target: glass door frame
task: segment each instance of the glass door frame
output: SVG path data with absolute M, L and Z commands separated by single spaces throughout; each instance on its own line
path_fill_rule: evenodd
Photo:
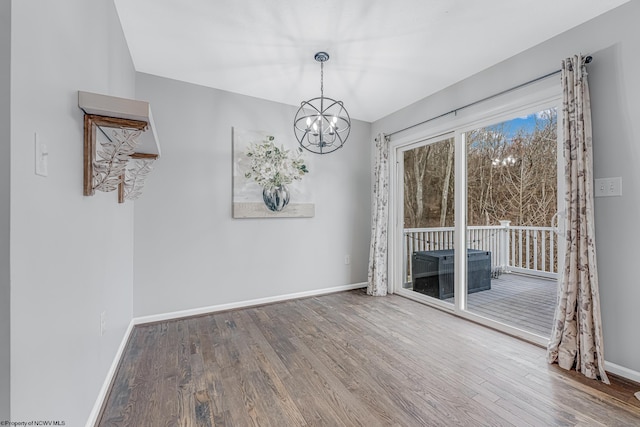
M 404 233 L 404 153 L 419 147 L 444 141 L 455 137 L 455 131 L 445 132 L 416 140 L 409 143 L 395 146 L 391 153 L 391 164 L 395 166 L 395 174 L 392 173 L 390 189 L 390 204 L 392 208 L 390 218 L 390 242 L 396 242 L 399 238 L 400 244 L 390 244 L 390 260 L 396 260 L 390 263 L 392 282 L 394 286 L 393 292 L 408 298 L 434 306 L 446 311 L 455 312 L 455 304 L 448 303 L 404 288 L 406 258 L 410 254 L 405 254 Z M 455 140 L 454 141 L 454 153 L 457 148 Z M 401 276 L 402 280 L 393 280 L 393 279 Z M 458 292 L 454 284 L 454 294 Z
M 454 260 L 455 281 L 454 286 L 454 305 L 403 288 L 405 255 L 404 232 L 404 152 L 420 146 L 454 137 L 454 178 L 455 216 L 454 235 L 455 248 L 467 248 L 467 151 L 465 137 L 466 132 L 524 115 L 550 108 L 556 107 L 558 112 L 557 181 L 557 200 L 558 224 L 561 224 L 564 210 L 564 177 L 562 117 L 562 101 L 559 84 L 541 92 L 497 105 L 486 105 L 484 109 L 473 108 L 468 114 L 459 115 L 444 123 L 438 122 L 411 135 L 391 140 L 390 149 L 390 189 L 389 202 L 391 208 L 389 214 L 389 264 L 390 292 L 415 300 L 520 338 L 543 346 L 547 345 L 548 339 L 467 311 L 467 266 L 464 251 L 455 251 Z M 564 259 L 563 248 L 559 238 L 557 247 L 558 277 L 559 282 Z

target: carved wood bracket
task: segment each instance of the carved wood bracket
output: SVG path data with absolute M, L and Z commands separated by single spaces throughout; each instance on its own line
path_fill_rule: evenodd
M 121 204 L 127 199 L 136 199 L 141 195 L 147 174 L 151 171 L 153 162 L 159 157 L 159 151 L 148 104 L 142 101 L 129 100 L 79 91 L 79 106 L 85 111 L 84 120 L 84 161 L 83 194 L 87 196 L 94 195 L 97 190 L 106 192 L 118 190 L 118 200 Z M 151 146 L 148 137 L 145 143 L 138 143 L 144 137 L 143 132 L 151 133 Z M 98 138 L 98 129 L 104 137 Z M 101 114 L 94 114 L 95 110 Z

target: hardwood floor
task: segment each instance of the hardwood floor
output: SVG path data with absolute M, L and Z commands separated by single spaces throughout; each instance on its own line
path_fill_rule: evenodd
M 279 426 L 529 426 L 640 426 L 640 406 L 634 403 L 635 384 L 617 382 L 613 387 L 605 387 L 547 364 L 544 349 L 398 296 L 373 298 L 358 290 L 135 327 L 99 419 L 98 426 Z

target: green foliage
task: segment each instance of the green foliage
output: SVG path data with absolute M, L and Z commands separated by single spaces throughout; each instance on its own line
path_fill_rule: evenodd
M 274 136 L 268 136 L 265 141 L 258 143 L 251 144 L 247 150 L 246 155 L 250 160 L 250 171 L 245 173 L 245 178 L 252 179 L 265 189 L 270 189 L 291 183 L 295 180 L 301 180 L 304 175 L 309 172 L 302 156 L 302 149 L 298 147 L 294 152 L 285 149 L 283 146 L 279 147 L 275 145 Z

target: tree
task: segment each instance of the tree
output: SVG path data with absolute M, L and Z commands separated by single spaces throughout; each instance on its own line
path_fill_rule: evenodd
M 513 225 L 548 226 L 556 212 L 557 188 L 557 115 L 555 109 L 536 113 L 534 126 L 513 128 L 513 120 L 473 130 L 465 134 L 467 153 L 467 221 L 469 225 L 487 225 L 496 224 L 501 220 L 510 220 Z M 414 228 L 452 226 L 454 210 L 454 144 L 452 138 L 406 151 L 404 157 L 405 177 L 405 228 Z
M 417 228 L 447 226 L 453 225 L 453 209 L 454 201 L 452 197 L 454 184 L 453 155 L 454 144 L 451 138 L 406 151 L 404 155 L 404 176 L 405 180 L 404 197 L 405 202 L 404 206 L 405 228 Z
M 548 225 L 556 211 L 557 181 L 556 155 L 557 151 L 557 115 L 551 110 L 538 113 L 533 128 L 528 130 L 521 128 L 512 133 L 507 122 L 468 133 L 468 166 L 469 182 L 468 199 L 469 223 L 475 225 L 486 223 L 487 219 L 493 224 L 502 219 L 510 220 L 515 225 L 528 225 L 543 226 Z

